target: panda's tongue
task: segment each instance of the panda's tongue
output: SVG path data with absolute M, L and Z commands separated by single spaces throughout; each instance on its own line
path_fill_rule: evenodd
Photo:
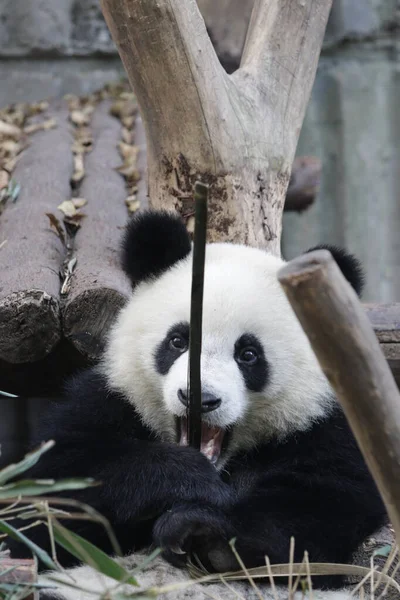
M 202 422 L 201 451 L 213 464 L 217 462 L 221 452 L 222 443 L 224 435 L 224 431 L 222 428 L 209 426 L 207 423 Z M 180 445 L 186 446 L 188 445 L 187 430 L 187 419 L 182 417 L 181 424 Z

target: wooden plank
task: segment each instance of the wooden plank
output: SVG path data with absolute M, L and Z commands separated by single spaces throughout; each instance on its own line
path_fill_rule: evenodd
M 371 323 L 378 338 L 381 343 L 400 343 L 400 303 L 393 303 L 389 304 L 365 304 L 366 313 Z
M 84 209 L 85 216 L 75 238 L 73 256 L 77 258 L 76 266 L 63 310 L 63 324 L 64 334 L 83 355 L 95 359 L 103 348 L 105 336 L 119 309 L 123 306 L 130 291 L 130 284 L 119 265 L 119 249 L 121 237 L 128 218 L 127 208 L 125 204 L 127 194 L 124 178 L 115 170 L 122 163 L 117 144 L 121 141 L 122 126 L 119 120 L 109 114 L 110 103 L 106 101 L 97 106 L 92 117 L 93 148 L 85 160 L 85 168 L 86 174 L 79 191 L 79 195 L 88 201 Z
M 57 120 L 57 127 L 47 131 L 40 131 L 32 135 L 29 146 L 22 154 L 13 173 L 13 178 L 21 187 L 18 199 L 13 203 L 9 202 L 0 218 L 0 233 L 3 244 L 0 251 L 1 271 L 0 298 L 0 358 L 11 363 L 33 362 L 46 356 L 59 342 L 61 335 L 61 327 L 59 303 L 59 273 L 64 256 L 63 243 L 50 228 L 47 213 L 55 213 L 59 204 L 70 196 L 70 180 L 73 165 L 71 149 L 72 139 L 68 122 L 68 109 L 62 105 L 58 110 L 52 109 L 49 114 Z
M 0 582 L 15 584 L 16 583 L 25 583 L 23 584 L 37 583 L 37 564 L 35 560 L 29 559 L 11 559 L 7 557 L 3 558 L 0 558 L 0 572 L 11 570 L 3 576 L 0 575 Z M 26 600 L 39 600 L 39 593 L 35 591 L 33 593 L 26 597 Z

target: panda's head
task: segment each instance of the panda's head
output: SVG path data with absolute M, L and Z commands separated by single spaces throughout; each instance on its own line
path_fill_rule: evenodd
M 253 447 L 262 440 L 275 436 L 282 437 L 294 430 L 306 429 L 311 423 L 327 414 L 334 401 L 329 385 L 293 312 L 277 279 L 277 272 L 285 262 L 261 250 L 244 246 L 224 243 L 206 245 L 201 373 L 203 396 L 202 434 L 202 450 L 219 468 L 234 451 Z M 148 212 L 135 217 L 129 224 L 123 247 L 123 267 L 133 284 L 133 295 L 112 328 L 102 367 L 112 388 L 121 391 L 135 407 L 144 422 L 164 440 L 185 443 L 187 396 L 189 323 L 192 261 L 191 243 L 183 223 L 176 216 L 163 212 Z M 357 262 L 344 252 L 331 250 L 346 276 L 358 291 L 361 286 L 361 273 Z

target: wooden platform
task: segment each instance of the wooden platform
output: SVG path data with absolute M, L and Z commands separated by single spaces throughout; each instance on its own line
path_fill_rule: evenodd
M 66 375 L 96 359 L 104 347 L 105 334 L 130 292 L 130 285 L 118 265 L 119 243 L 129 215 L 147 204 L 145 135 L 133 94 L 124 85 L 107 88 L 87 98 L 69 97 L 57 104 L 19 105 L 0 110 L 0 389 L 18 394 L 41 395 L 55 394 Z M 400 304 L 365 307 L 396 378 L 400 382 Z M 296 159 L 285 205 L 285 210 L 303 210 L 313 201 L 322 165 L 311 156 Z

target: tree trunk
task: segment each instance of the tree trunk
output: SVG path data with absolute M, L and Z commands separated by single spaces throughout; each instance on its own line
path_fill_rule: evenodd
M 253 9 L 240 69 L 229 76 L 219 63 L 195 0 L 102 0 L 103 12 L 138 100 L 147 136 L 149 192 L 150 206 L 178 211 L 188 223 L 193 217 L 193 186 L 197 178 L 211 185 L 209 219 L 209 241 L 229 241 L 263 247 L 276 254 L 280 254 L 282 212 L 292 164 L 299 134 L 314 78 L 326 24 L 332 0 L 257 0 Z

